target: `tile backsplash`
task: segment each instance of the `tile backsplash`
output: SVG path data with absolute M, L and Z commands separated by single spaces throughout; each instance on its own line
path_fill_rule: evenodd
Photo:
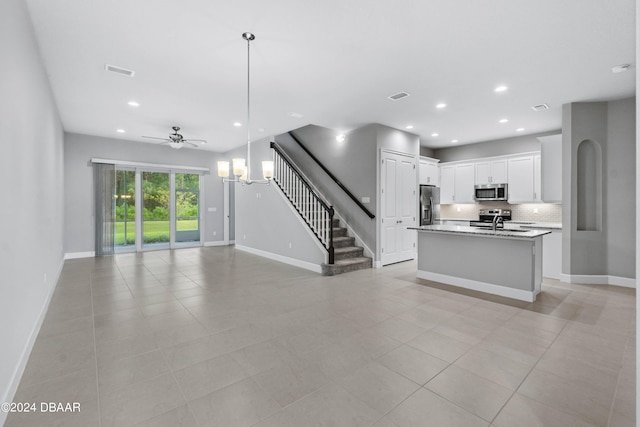
M 562 223 L 562 204 L 556 204 L 541 203 L 535 204 L 509 204 L 505 202 L 483 202 L 474 204 L 461 204 L 441 205 L 440 210 L 440 217 L 447 219 L 477 219 L 479 209 L 511 209 L 512 213 L 512 220 L 517 221 L 548 222 Z

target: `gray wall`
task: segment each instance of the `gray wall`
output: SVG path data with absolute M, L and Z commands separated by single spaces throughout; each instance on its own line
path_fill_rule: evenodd
M 20 0 L 3 0 L 0 4 L 0 51 L 8 62 L 0 70 L 0 139 L 3 143 L 3 152 L 0 156 L 0 173 L 4 183 L 2 208 L 0 212 L 0 268 L 2 276 L 0 280 L 0 325 L 2 325 L 0 359 L 0 402 L 11 402 L 58 277 L 63 259 L 63 217 L 64 213 L 63 188 L 63 131 L 24 1 Z M 7 414 L 0 411 L 0 426 Z
M 636 143 L 635 138 L 635 97 L 622 100 L 610 102 L 608 113 L 608 148 L 605 178 L 605 190 L 606 204 L 605 215 L 607 219 L 607 249 L 608 253 L 607 262 L 609 275 L 625 277 L 635 277 L 635 175 L 636 171 L 635 164 Z
M 510 138 L 486 141 L 486 142 L 443 148 L 439 149 L 435 149 L 432 157 L 439 159 L 444 162 L 472 159 L 521 153 L 525 152 L 540 151 L 540 142 L 537 137 L 552 135 L 561 133 L 561 130 L 553 131 L 526 135 Z
M 423 146 L 420 146 L 420 156 L 435 158 L 435 151 L 434 149 Z
M 93 172 L 90 158 L 98 158 L 170 165 L 208 167 L 212 173 L 205 175 L 205 203 L 204 207 L 205 242 L 223 241 L 224 237 L 224 215 L 223 184 L 217 176 L 217 162 L 220 158 L 219 154 L 204 150 L 188 149 L 174 150 L 166 146 L 86 135 L 67 133 L 65 137 L 65 152 L 64 156 L 65 174 L 65 203 L 68 208 L 65 217 L 65 252 L 70 253 L 94 252 Z M 208 212 L 209 207 L 217 207 L 217 212 Z M 212 235 L 215 230 L 216 236 Z
M 295 211 L 273 183 L 269 185 L 255 184 L 242 186 L 239 182 L 231 185 L 235 187 L 235 241 L 238 245 L 312 264 L 319 267 L 325 260 L 325 252 Z M 272 160 L 272 151 L 269 146 L 269 138 L 258 141 L 252 142 L 251 159 L 251 179 L 256 180 L 262 180 L 261 160 Z M 224 157 L 230 161 L 234 157 L 246 158 L 246 146 L 226 153 Z
M 563 211 L 563 273 L 575 275 L 607 275 L 631 278 L 635 276 L 635 97 L 617 101 L 592 103 L 574 103 L 563 106 L 563 189 L 565 209 Z M 577 231 L 577 190 L 578 186 L 577 147 L 583 140 L 592 140 L 598 143 L 602 151 L 602 191 L 600 203 L 602 226 L 600 231 Z

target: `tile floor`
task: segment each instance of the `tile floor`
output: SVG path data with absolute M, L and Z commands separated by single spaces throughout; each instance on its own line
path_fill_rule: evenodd
M 10 414 L 5 427 L 22 426 L 227 426 L 374 426 L 378 427 L 427 426 L 635 426 L 635 291 L 617 287 L 576 285 L 547 280 L 537 303 L 529 304 L 451 288 L 415 278 L 415 263 L 410 262 L 328 278 L 223 246 L 121 255 L 113 257 L 67 261 L 14 401 L 19 402 L 80 402 L 82 412 L 63 414 Z

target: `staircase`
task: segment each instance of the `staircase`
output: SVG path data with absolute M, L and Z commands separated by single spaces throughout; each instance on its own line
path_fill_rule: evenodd
M 372 268 L 372 258 L 363 256 L 363 248 L 355 245 L 355 238 L 347 235 L 347 229 L 342 227 L 338 218 L 332 219 L 333 233 L 334 255 L 334 264 L 322 264 L 322 275 L 331 276 L 353 271 Z
M 330 276 L 372 267 L 372 259 L 363 255 L 364 248 L 353 245 L 356 239 L 347 235 L 347 228 L 341 227 L 340 220 L 334 217 L 335 212 L 333 207 L 326 200 L 308 181 L 298 168 L 280 147 L 273 141 L 270 146 L 274 151 L 274 174 L 273 181 L 295 209 L 322 245 L 327 250 L 327 262 L 321 265 L 322 274 Z

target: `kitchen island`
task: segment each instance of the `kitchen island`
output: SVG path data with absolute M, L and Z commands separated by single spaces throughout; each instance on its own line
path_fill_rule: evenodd
M 551 232 L 550 230 L 500 229 L 493 231 L 492 229 L 451 225 L 429 225 L 431 226 L 409 227 L 418 231 L 418 246 L 417 250 L 418 268 L 417 277 L 429 280 L 525 301 L 533 302 L 540 291 L 542 279 L 542 236 Z

